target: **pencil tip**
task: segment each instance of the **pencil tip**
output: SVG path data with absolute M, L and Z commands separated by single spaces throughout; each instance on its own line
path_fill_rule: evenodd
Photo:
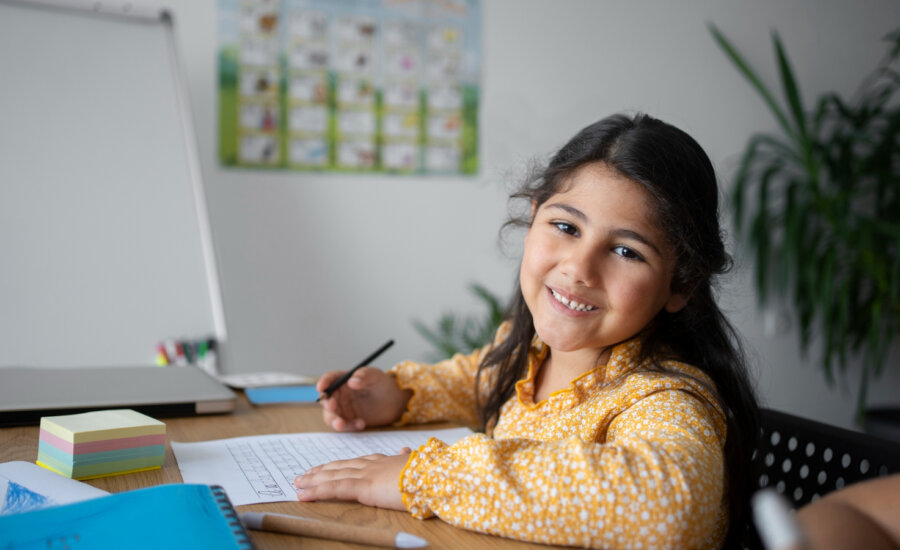
M 424 539 L 406 532 L 401 532 L 396 533 L 395 542 L 395 546 L 398 548 L 422 548 L 428 546 L 428 542 Z

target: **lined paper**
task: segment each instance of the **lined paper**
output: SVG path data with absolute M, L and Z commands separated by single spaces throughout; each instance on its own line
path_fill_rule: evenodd
M 418 448 L 433 437 L 450 444 L 474 432 L 466 428 L 422 431 L 397 431 L 346 433 L 303 433 L 248 436 L 192 443 L 171 442 L 184 483 L 218 484 L 224 487 L 234 505 L 297 500 L 293 483 L 294 478 L 314 466 L 328 462 L 379 453 L 389 455 L 397 454 L 403 447 Z

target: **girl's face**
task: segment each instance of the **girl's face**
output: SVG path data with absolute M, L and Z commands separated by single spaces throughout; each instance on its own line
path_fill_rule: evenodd
M 671 281 L 675 258 L 666 238 L 654 223 L 650 196 L 640 185 L 625 178 L 601 162 L 584 166 L 575 172 L 567 190 L 552 196 L 533 213 L 532 223 L 525 237 L 520 283 L 526 303 L 532 313 L 537 334 L 551 349 L 560 351 L 595 350 L 601 358 L 608 347 L 637 335 L 663 308 L 673 313 L 685 305 L 685 297 L 671 292 Z

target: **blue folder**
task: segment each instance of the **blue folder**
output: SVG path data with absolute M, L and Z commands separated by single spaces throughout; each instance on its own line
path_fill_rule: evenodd
M 153 550 L 183 548 L 206 548 L 248 550 L 255 547 L 236 515 L 222 488 L 196 484 L 172 484 L 114 494 L 76 503 L 14 514 L 0 516 L 0 549 L 35 549 L 60 548 L 102 550 Z

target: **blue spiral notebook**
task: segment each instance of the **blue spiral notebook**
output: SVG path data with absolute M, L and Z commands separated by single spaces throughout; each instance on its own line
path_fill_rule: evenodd
M 105 496 L 86 501 L 0 517 L 0 548 L 23 550 L 55 548 L 67 548 L 73 550 L 119 550 L 125 548 L 130 550 L 189 549 L 205 548 L 247 550 L 254 549 L 251 539 L 240 522 L 222 487 L 197 484 L 170 484 Z

